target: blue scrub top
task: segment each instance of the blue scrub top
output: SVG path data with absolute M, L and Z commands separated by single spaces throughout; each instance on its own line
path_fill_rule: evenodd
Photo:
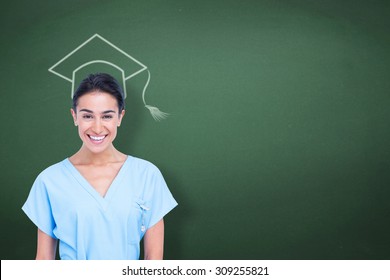
M 147 161 L 130 156 L 129 155 L 103 198 L 78 171 L 68 159 L 53 165 L 46 169 L 36 178 L 26 202 L 22 208 L 26 214 L 38 228 L 50 236 L 59 240 L 59 253 L 61 259 L 76 259 L 80 260 L 93 259 L 115 260 L 128 259 L 139 259 L 140 253 L 140 242 L 146 231 L 160 220 L 177 205 L 165 182 L 161 173 L 154 165 Z

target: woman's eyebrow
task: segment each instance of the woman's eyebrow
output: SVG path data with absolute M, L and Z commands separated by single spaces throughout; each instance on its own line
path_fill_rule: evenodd
M 79 112 L 84 112 L 93 113 L 93 111 L 92 110 L 84 109 L 80 109 Z
M 103 111 L 102 114 L 112 113 L 116 113 L 116 111 L 112 110 L 105 110 L 107 111 Z
M 107 111 L 103 111 L 101 114 L 116 113 L 116 111 L 114 110 L 105 110 Z M 79 113 L 80 112 L 94 113 L 92 110 L 86 109 L 80 109 Z

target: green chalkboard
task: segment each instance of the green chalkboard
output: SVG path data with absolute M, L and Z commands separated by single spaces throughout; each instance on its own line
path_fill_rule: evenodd
M 390 4 L 386 1 L 247 0 L 184 1 L 174 0 L 143 1 L 139 0 L 38 1 L 16 0 L 2 4 L 0 20 L 1 85 L 0 102 L 1 125 L 0 150 L 1 259 L 31 259 L 35 257 L 36 229 L 20 209 L 36 176 L 45 168 L 73 154 L 82 145 L 69 113 L 71 102 L 71 83 L 49 71 L 52 66 L 92 36 L 98 34 L 146 66 L 151 76 L 146 92 L 147 102 L 170 114 L 165 120 L 155 121 L 144 106 L 142 92 L 149 75 L 145 70 L 127 81 L 126 115 L 116 140 L 117 148 L 126 153 L 152 161 L 160 168 L 179 206 L 166 217 L 165 259 L 389 259 L 390 255 L 390 78 Z

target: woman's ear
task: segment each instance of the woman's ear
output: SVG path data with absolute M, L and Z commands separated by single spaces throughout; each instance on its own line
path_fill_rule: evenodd
M 77 126 L 77 117 L 76 113 L 73 109 L 73 108 L 70 109 L 71 113 L 71 114 L 73 118 L 75 126 Z
M 121 110 L 123 111 L 119 114 L 118 124 L 118 128 L 121 124 L 121 122 L 125 114 L 125 110 Z

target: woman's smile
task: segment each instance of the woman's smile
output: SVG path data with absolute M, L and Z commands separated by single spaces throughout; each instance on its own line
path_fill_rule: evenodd
M 107 135 L 100 136 L 96 136 L 88 135 L 87 133 L 88 137 L 92 140 L 91 141 L 97 144 L 102 143 L 104 139 L 105 139 Z

